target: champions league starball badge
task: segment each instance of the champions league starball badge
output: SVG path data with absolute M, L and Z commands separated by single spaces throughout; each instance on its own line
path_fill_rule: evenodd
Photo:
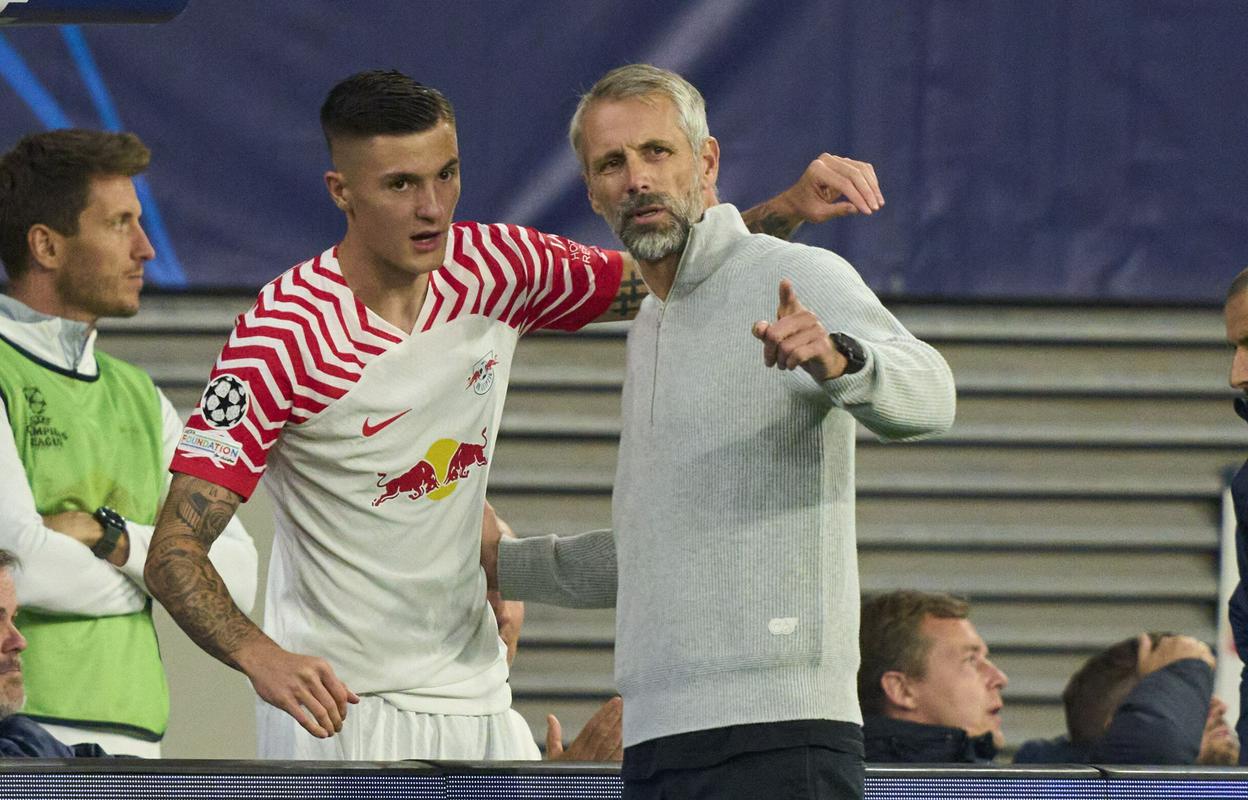
M 245 382 L 231 374 L 222 374 L 212 381 L 205 390 L 200 406 L 201 415 L 208 424 L 214 428 L 225 430 L 233 427 L 244 419 L 248 407 L 249 397 Z

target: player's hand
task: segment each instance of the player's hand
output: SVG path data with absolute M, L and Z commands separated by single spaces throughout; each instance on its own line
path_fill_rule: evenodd
M 567 749 L 563 749 L 561 724 L 554 715 L 547 715 L 548 730 L 546 735 L 547 758 L 551 760 L 590 761 L 622 761 L 623 750 L 622 739 L 622 699 L 617 696 L 606 702 L 587 722 L 581 732 Z
M 324 659 L 287 652 L 265 636 L 234 656 L 251 681 L 256 693 L 265 701 L 291 715 L 304 729 L 317 738 L 328 738 L 341 730 L 348 704 L 359 703 L 359 697 L 347 688 Z
M 487 589 L 492 591 L 498 589 L 498 574 L 497 570 L 498 560 L 499 541 L 504 536 L 515 538 L 515 534 L 507 523 L 498 516 L 488 500 L 485 504 L 482 527 L 481 554 L 480 562 L 487 578 Z
M 830 219 L 858 213 L 870 215 L 885 204 L 874 168 L 868 163 L 823 153 L 808 165 L 796 184 L 783 192 L 777 199 L 781 208 L 786 209 L 791 216 L 807 222 L 821 223 Z
M 1212 668 L 1217 664 L 1209 646 L 1193 637 L 1181 635 L 1165 635 L 1154 645 L 1150 636 L 1141 633 L 1139 640 L 1138 669 L 1141 678 L 1174 662 L 1186 659 L 1200 659 Z
M 66 511 L 42 517 L 44 526 L 50 529 L 74 539 L 88 548 L 94 547 L 103 536 L 103 528 L 95 519 L 93 515 L 82 511 Z M 107 560 L 117 566 L 124 566 L 128 558 L 130 549 L 128 536 L 123 534 Z
M 496 619 L 500 637 L 507 649 L 506 663 L 511 667 L 517 652 L 519 638 L 525 615 L 525 607 L 523 601 L 509 601 L 502 598 L 501 592 L 491 589 L 487 594 L 487 599 L 490 603 Z
M 763 355 L 765 366 L 787 370 L 793 370 L 800 366 L 819 381 L 841 377 L 848 365 L 848 361 L 833 345 L 828 332 L 816 316 L 801 304 L 790 281 L 784 278 L 779 285 L 779 303 L 776 322 L 757 321 L 752 328 L 752 334 L 764 344 Z

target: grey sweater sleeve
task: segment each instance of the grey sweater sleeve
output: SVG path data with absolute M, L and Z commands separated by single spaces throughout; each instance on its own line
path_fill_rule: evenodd
M 956 394 L 952 371 L 937 350 L 913 336 L 883 305 L 848 262 L 831 252 L 807 249 L 807 257 L 792 265 L 793 282 L 801 301 L 817 315 L 829 332 L 844 332 L 859 341 L 866 355 L 866 366 L 857 373 L 821 383 L 820 388 L 836 406 L 843 408 L 883 441 L 902 441 L 926 438 L 946 432 L 953 425 L 956 403 Z
M 500 542 L 498 570 L 500 588 L 505 598 L 546 603 L 570 608 L 607 608 L 615 606 L 617 581 L 616 553 L 613 532 L 605 529 L 564 537 L 550 536 L 515 539 L 505 538 Z

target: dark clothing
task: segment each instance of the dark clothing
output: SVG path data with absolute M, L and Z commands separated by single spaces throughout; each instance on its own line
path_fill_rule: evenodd
M 1015 763 L 1078 763 L 1097 764 L 1194 765 L 1198 756 L 1213 689 L 1213 670 L 1200 659 L 1184 659 L 1168 665 L 1143 678 L 1119 705 L 1103 738 L 1090 744 L 1076 745 L 1065 736 L 1052 740 L 1034 740 L 1023 744 L 1015 758 Z
M 32 720 L 22 715 L 12 715 L 0 721 L 0 757 L 8 758 L 21 757 L 55 758 L 104 757 L 108 755 L 96 744 L 87 744 L 65 745 Z
M 1067 736 L 1063 735 L 1052 739 L 1036 739 L 1025 742 L 1016 753 L 1013 763 L 1046 764 L 1090 764 L 1096 761 L 1090 757 L 1090 747 L 1072 743 Z
M 758 800 L 861 800 L 864 795 L 864 764 L 860 756 L 817 746 L 799 746 L 784 749 L 742 753 L 712 767 L 663 771 L 646 780 L 624 780 L 623 800 Z
M 1248 594 L 1243 583 L 1248 575 L 1248 462 L 1235 474 L 1231 484 L 1232 497 L 1236 520 L 1236 552 L 1239 581 L 1231 596 L 1229 603 L 1229 616 L 1236 649 L 1246 664 L 1241 676 L 1240 693 L 1240 716 L 1235 728 L 1241 742 L 1248 742 Z M 1241 397 L 1235 399 L 1235 410 L 1240 417 L 1248 421 L 1248 400 Z M 1239 765 L 1248 765 L 1248 746 L 1241 747 Z
M 998 753 L 990 732 L 976 737 L 969 736 L 963 729 L 904 721 L 879 715 L 865 715 L 864 720 L 865 755 L 868 763 L 990 763 Z
M 622 772 L 626 798 L 694 797 L 859 798 L 863 796 L 863 749 L 861 728 L 853 723 L 828 720 L 798 720 L 736 725 L 656 738 L 625 748 Z

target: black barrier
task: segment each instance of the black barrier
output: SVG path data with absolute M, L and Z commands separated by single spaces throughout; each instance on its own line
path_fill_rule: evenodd
M 173 19 L 185 9 L 189 0 L 0 0 L 0 30 L 10 25 L 95 23 L 162 23 Z
M 16 800 L 114 800 L 141 797 L 199 800 L 247 797 L 312 800 L 319 798 L 429 798 L 512 800 L 618 798 L 622 790 L 617 769 L 603 764 L 554 764 L 546 762 L 471 763 L 457 762 L 326 762 L 143 760 L 132 759 L 84 760 L 0 760 L 0 797 Z M 874 800 L 955 798 L 990 800 L 1009 798 L 1045 800 L 1132 800 L 1148 798 L 1248 798 L 1248 771 L 1235 768 L 1148 768 L 1073 766 L 988 767 L 984 766 L 889 765 L 867 767 L 866 797 Z

